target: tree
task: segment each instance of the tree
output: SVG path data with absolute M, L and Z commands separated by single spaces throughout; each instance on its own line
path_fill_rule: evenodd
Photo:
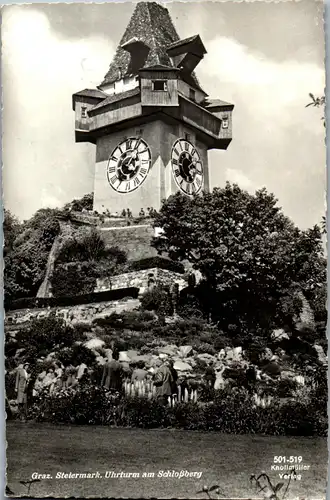
M 97 277 L 112 276 L 127 260 L 126 253 L 117 247 L 106 248 L 104 240 L 97 230 L 88 228 L 84 228 L 76 231 L 69 239 L 65 240 L 59 252 L 51 278 L 52 290 L 54 296 L 71 296 L 89 293 L 95 289 Z
M 64 211 L 70 210 L 78 212 L 82 212 L 84 210 L 88 211 L 92 211 L 93 209 L 93 205 L 94 193 L 92 192 L 85 195 L 81 198 L 79 199 L 75 199 L 71 202 L 67 203 L 64 207 Z
M 3 252 L 5 257 L 12 250 L 14 242 L 17 237 L 22 229 L 22 225 L 15 215 L 14 215 L 8 210 L 4 209 L 3 229 L 4 237 L 4 248 Z
M 199 286 L 199 297 L 212 315 L 224 323 L 236 324 L 265 325 L 278 316 L 278 305 L 281 298 L 288 293 L 292 293 L 293 286 L 310 290 L 320 282 L 324 285 L 325 275 L 320 232 L 315 228 L 304 232 L 295 227 L 291 220 L 283 214 L 274 195 L 262 189 L 252 195 L 236 186 L 227 183 L 224 189 L 216 188 L 212 192 L 189 198 L 179 193 L 165 201 L 154 222 L 155 227 L 162 227 L 164 232 L 151 243 L 160 253 L 168 252 L 169 257 L 175 260 L 189 260 L 195 269 L 200 271 L 204 279 Z
M 13 241 L 7 249 L 5 258 L 4 281 L 5 301 L 8 302 L 24 296 L 35 296 L 41 283 L 45 275 L 48 256 L 56 237 L 60 231 L 60 225 L 57 218 L 59 211 L 51 209 L 42 209 L 37 211 L 31 219 L 20 225 L 19 230 L 14 238 L 13 231 L 8 231 L 12 236 Z M 10 219 L 8 216 L 7 221 L 7 227 L 14 227 L 9 223 Z

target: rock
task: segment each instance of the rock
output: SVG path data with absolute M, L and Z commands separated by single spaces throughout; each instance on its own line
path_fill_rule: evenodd
M 174 363 L 174 369 L 178 371 L 184 372 L 185 371 L 191 371 L 192 369 L 191 365 L 185 362 L 179 360 Z
M 120 351 L 119 354 L 119 361 L 122 362 L 129 362 L 131 361 L 127 353 L 127 351 Z
M 262 371 L 266 373 L 267 375 L 271 376 L 275 376 L 280 375 L 281 371 L 281 370 L 280 366 L 277 363 L 271 362 L 262 367 Z
M 81 363 L 78 368 L 77 371 L 77 379 L 80 379 L 84 373 L 86 368 L 87 368 L 87 365 L 85 363 Z
M 180 346 L 179 349 L 179 355 L 180 355 L 185 358 L 190 354 L 192 354 L 192 350 L 193 350 L 192 346 L 188 345 L 184 345 L 186 346 Z
M 294 377 L 294 381 L 298 383 L 300 385 L 305 385 L 305 378 L 303 376 L 299 375 Z
M 327 357 L 325 354 L 323 349 L 322 346 L 315 344 L 313 347 L 317 353 L 318 359 L 322 364 L 326 366 L 328 364 Z
M 196 355 L 196 358 L 200 359 L 208 363 L 209 362 L 215 363 L 216 361 L 216 357 L 207 353 L 201 353 Z
M 272 359 L 273 355 L 273 354 L 270 348 L 267 347 L 263 350 L 262 354 L 261 359 L 269 361 Z
M 97 356 L 96 359 L 97 364 L 100 365 L 104 365 L 106 361 L 106 359 L 105 358 L 101 356 Z
M 139 355 L 138 351 L 134 350 L 128 350 L 127 353 L 128 358 L 133 362 L 135 362 L 137 357 L 139 356 Z
M 221 349 L 218 355 L 219 360 L 223 360 L 226 356 L 226 351 L 223 349 Z
M 283 370 L 281 373 L 281 380 L 292 380 L 294 379 L 296 375 L 294 371 L 290 370 Z
M 104 347 L 105 342 L 102 340 L 97 338 L 93 338 L 84 343 L 84 346 L 88 348 L 89 349 L 93 350 Z
M 289 339 L 289 338 L 288 334 L 283 330 L 285 329 L 275 329 L 271 334 L 271 338 L 276 341 L 280 341 L 283 339 Z
M 161 354 L 166 354 L 172 356 L 174 356 L 178 354 L 178 346 L 169 344 L 158 348 L 158 352 Z
M 54 352 L 52 352 L 48 354 L 46 358 L 46 361 L 53 361 L 56 357 L 56 353 Z

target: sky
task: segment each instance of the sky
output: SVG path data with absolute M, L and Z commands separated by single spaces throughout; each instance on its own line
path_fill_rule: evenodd
M 304 0 L 277 2 L 170 2 L 166 4 L 180 37 L 184 38 L 199 33 L 208 52 L 195 71 L 202 86 L 211 98 L 219 98 L 235 105 L 233 117 L 233 140 L 227 151 L 209 151 L 211 185 L 221 187 L 228 180 L 251 192 L 264 186 L 276 195 L 283 210 L 301 229 L 319 223 L 325 212 L 326 159 L 321 109 L 305 106 L 310 101 L 309 94 L 323 95 L 325 83 L 323 19 L 323 4 L 317 1 Z M 74 113 L 72 109 L 72 94 L 85 88 L 93 88 L 101 83 L 134 8 L 134 3 L 101 4 L 36 4 L 7 6 L 3 8 L 2 30 L 3 128 L 3 186 L 5 206 L 21 219 L 27 219 L 39 208 L 60 206 L 93 190 L 95 146 L 87 144 L 74 144 Z

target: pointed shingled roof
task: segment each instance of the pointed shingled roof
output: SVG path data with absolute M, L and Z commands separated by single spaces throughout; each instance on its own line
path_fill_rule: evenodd
M 172 61 L 167 53 L 167 48 L 172 44 L 179 41 L 180 39 L 173 24 L 167 8 L 163 7 L 155 2 L 138 2 L 128 25 L 118 47 L 113 60 L 110 65 L 109 69 L 100 86 L 112 83 L 126 75 L 135 74 L 137 69 L 142 67 L 134 68 L 130 52 L 125 48 L 125 44 L 135 39 L 149 48 L 149 52 L 146 53 L 146 57 L 142 65 L 147 67 L 159 65 L 173 67 Z M 194 84 L 199 87 L 196 77 L 192 74 Z

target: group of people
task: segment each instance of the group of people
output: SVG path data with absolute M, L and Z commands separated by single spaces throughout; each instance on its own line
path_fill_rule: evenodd
M 101 382 L 101 386 L 108 390 L 121 392 L 123 387 L 123 380 L 130 378 L 131 382 L 140 381 L 146 381 L 151 379 L 156 389 L 156 396 L 166 402 L 168 397 L 177 394 L 177 390 L 178 374 L 174 367 L 174 364 L 172 360 L 165 360 L 162 365 L 155 370 L 153 369 L 146 370 L 143 361 L 138 361 L 132 371 L 127 364 L 119 361 L 119 352 L 114 351 L 112 355 L 112 359 L 107 361 L 103 367 L 103 372 Z
M 86 380 L 90 380 L 91 374 L 87 366 L 83 363 L 76 367 L 71 366 L 64 367 L 60 362 L 54 362 L 49 368 L 38 374 L 37 367 L 27 363 L 19 365 L 17 369 L 15 389 L 20 416 L 26 417 L 28 405 L 40 392 L 47 391 L 50 395 L 66 389 L 74 388 Z M 151 381 L 155 388 L 156 397 L 166 404 L 170 396 L 178 395 L 178 374 L 171 359 L 164 359 L 161 365 L 156 368 L 146 369 L 144 361 L 138 361 L 134 364 L 119 360 L 119 351 L 115 349 L 112 354 L 112 358 L 104 364 L 101 382 L 101 386 L 110 391 L 122 392 L 124 380 L 129 380 L 133 382 Z M 214 387 L 216 375 L 210 363 L 205 370 L 204 380 L 209 387 Z M 185 385 L 184 381 L 180 382 L 182 389 Z
M 63 389 L 72 388 L 78 385 L 88 374 L 88 367 L 83 363 L 76 367 L 72 366 L 64 367 L 60 362 L 55 362 L 47 369 L 38 374 L 38 366 L 32 366 L 28 363 L 20 364 L 16 371 L 15 391 L 19 414 L 22 419 L 26 418 L 28 406 L 32 402 L 33 398 L 43 391 L 47 391 L 50 395 Z

